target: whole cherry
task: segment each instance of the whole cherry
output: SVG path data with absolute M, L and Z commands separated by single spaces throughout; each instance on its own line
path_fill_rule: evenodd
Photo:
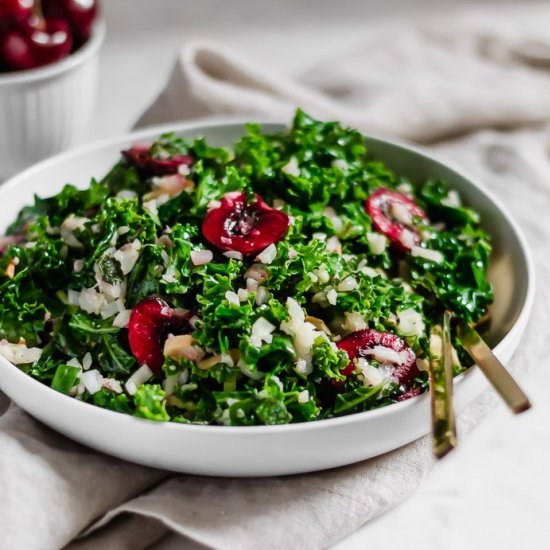
M 23 19 L 30 17 L 34 4 L 34 0 L 0 0 L 0 24 L 12 18 Z
M 35 68 L 55 62 L 69 55 L 72 45 L 72 37 L 68 23 L 62 20 L 52 19 L 43 19 L 37 16 L 33 16 L 26 20 L 12 20 L 11 22 L 0 36 L 0 58 L 5 69 L 10 70 L 23 70 Z
M 93 23 L 97 16 L 98 10 L 98 4 L 97 0 L 42 0 L 42 10 L 45 17 L 57 18 L 66 20 L 69 24 L 75 39 L 75 44 L 77 47 L 87 40 L 91 35 Z

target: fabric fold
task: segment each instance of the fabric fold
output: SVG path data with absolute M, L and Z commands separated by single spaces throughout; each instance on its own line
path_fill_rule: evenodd
M 296 106 L 304 106 L 314 117 L 336 119 L 372 134 L 391 135 L 421 143 L 429 143 L 488 127 L 511 128 L 543 122 L 550 118 L 550 74 L 544 68 L 550 68 L 550 43 L 545 32 L 550 17 L 546 9 L 523 9 L 521 17 L 522 25 L 513 26 L 515 12 L 496 15 L 481 11 L 477 17 L 465 16 L 454 21 L 431 19 L 413 28 L 404 25 L 369 29 L 364 44 L 343 56 L 323 61 L 296 80 L 255 62 L 222 44 L 211 41 L 190 41 L 182 47 L 168 83 L 162 93 L 136 123 L 138 127 L 176 120 L 212 115 L 237 115 L 249 118 L 289 120 Z

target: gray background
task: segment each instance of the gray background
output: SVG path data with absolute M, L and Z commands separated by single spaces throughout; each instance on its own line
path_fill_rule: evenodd
M 369 26 L 375 22 L 380 25 L 399 20 L 413 21 L 431 14 L 450 16 L 455 11 L 481 5 L 496 6 L 515 3 L 510 0 L 216 0 L 103 0 L 103 13 L 108 25 L 108 36 L 101 56 L 100 83 L 96 117 L 86 139 L 92 139 L 123 133 L 130 128 L 140 114 L 162 88 L 181 44 L 192 38 L 206 38 L 222 42 L 268 64 L 275 69 L 294 74 L 325 56 L 332 56 L 362 42 Z

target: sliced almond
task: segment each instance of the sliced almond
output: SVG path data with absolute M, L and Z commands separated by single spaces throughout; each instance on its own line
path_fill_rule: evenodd
M 221 357 L 218 353 L 214 355 L 209 357 L 201 361 L 197 364 L 197 367 L 202 370 L 207 370 L 220 363 L 221 361 Z
M 6 276 L 11 279 L 15 276 L 15 271 L 16 263 L 13 258 L 8 264 L 5 273 Z
M 330 330 L 323 320 L 320 319 L 312 316 L 306 316 L 304 321 L 311 323 L 317 330 L 321 331 L 330 336 L 332 334 Z
M 184 357 L 190 360 L 197 360 L 197 350 L 193 345 L 194 341 L 192 336 L 188 334 L 184 335 L 178 335 L 167 339 L 164 345 L 164 355 L 173 359 Z
M 175 395 L 171 395 L 166 398 L 166 403 L 170 406 L 172 406 L 183 409 L 185 408 L 185 405 L 183 401 L 176 396 Z

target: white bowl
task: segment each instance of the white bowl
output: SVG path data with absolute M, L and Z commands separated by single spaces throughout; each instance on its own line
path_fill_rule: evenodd
M 0 181 L 5 178 L 40 160 L 60 152 L 77 143 L 87 128 L 92 115 L 96 96 L 98 65 L 98 54 L 105 36 L 105 24 L 100 22 L 95 25 L 90 39 L 77 51 L 61 61 L 39 68 L 21 72 L 0 73 Z
M 233 476 L 261 476 L 300 473 L 340 466 L 372 457 L 401 446 L 427 433 L 430 426 L 429 400 L 426 394 L 376 410 L 328 420 L 279 426 L 233 427 L 186 425 L 148 421 L 105 410 L 60 394 L 28 376 L 0 356 L 0 386 L 5 393 L 28 412 L 56 430 L 86 445 L 127 460 L 156 467 L 195 474 Z M 533 265 L 521 233 L 500 203 L 472 180 L 421 152 L 401 145 L 374 138 L 365 138 L 371 153 L 414 181 L 432 177 L 444 179 L 481 213 L 484 225 L 493 237 L 494 251 L 489 272 L 496 296 L 492 312 L 493 321 L 489 339 L 498 357 L 506 363 L 517 346 L 528 319 L 534 296 Z M 102 176 L 119 157 L 119 151 L 133 143 L 151 139 L 165 131 L 172 130 L 189 137 L 203 135 L 214 145 L 230 145 L 243 131 L 243 124 L 220 119 L 149 129 L 73 151 L 36 165 L 11 180 L 0 188 L 0 231 L 8 225 L 22 206 L 32 201 L 33 194 L 50 195 L 58 192 L 64 183 L 72 182 L 82 187 L 86 186 L 92 176 Z M 473 368 L 455 380 L 457 411 L 461 410 L 487 386 L 478 368 Z M 280 129 L 282 125 L 266 124 L 268 130 Z

